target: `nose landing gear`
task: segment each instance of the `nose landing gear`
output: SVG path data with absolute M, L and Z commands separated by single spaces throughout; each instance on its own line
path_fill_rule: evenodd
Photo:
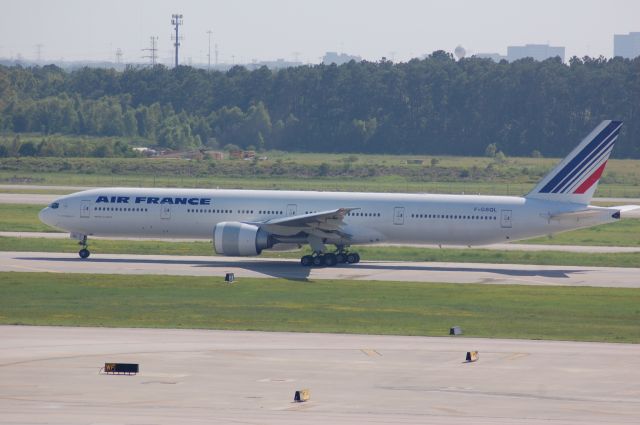
M 77 243 L 82 246 L 82 250 L 81 248 L 78 253 L 81 259 L 85 259 L 89 257 L 90 256 L 90 252 L 88 249 L 87 237 L 85 234 L 80 241 Z

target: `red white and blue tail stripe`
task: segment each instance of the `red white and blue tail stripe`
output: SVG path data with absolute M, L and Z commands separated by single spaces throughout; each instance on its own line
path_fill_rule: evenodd
M 533 198 L 585 204 L 589 203 L 597 187 L 597 183 L 603 172 L 623 123 L 619 121 L 607 120 L 598 125 L 572 152 L 541 181 L 526 197 Z

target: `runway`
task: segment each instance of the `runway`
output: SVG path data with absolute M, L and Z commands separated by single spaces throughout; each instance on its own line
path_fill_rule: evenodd
M 556 266 L 470 263 L 363 261 L 356 265 L 342 265 L 329 268 L 305 268 L 299 265 L 299 261 L 282 259 L 185 256 L 93 254 L 89 260 L 81 260 L 74 254 L 35 252 L 0 252 L 0 271 L 30 272 L 167 275 L 188 276 L 210 276 L 220 277 L 229 272 L 235 273 L 237 280 L 244 277 L 261 278 L 280 278 L 297 280 L 310 279 L 344 279 L 349 280 L 384 281 L 439 282 L 485 284 L 509 284 L 555 286 L 579 286 L 640 288 L 640 268 Z
M 41 423 L 67 425 L 90 424 L 364 424 L 600 424 L 604 423 L 635 424 L 640 416 L 640 349 L 639 345 L 540 341 L 475 339 L 459 337 L 421 337 L 179 330 L 0 326 L 0 423 L 15 425 Z M 99 371 L 106 361 L 140 363 L 140 374 L 134 376 L 100 375 Z M 310 389 L 311 400 L 305 403 L 292 403 L 295 390 Z M 478 349 L 481 358 L 475 363 L 465 363 L 465 352 Z

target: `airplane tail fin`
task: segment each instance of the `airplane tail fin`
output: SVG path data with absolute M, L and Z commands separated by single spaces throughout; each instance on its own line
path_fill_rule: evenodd
M 623 123 L 619 121 L 607 120 L 601 123 L 562 161 L 548 174 L 543 178 L 533 190 L 525 196 L 529 198 L 567 202 L 588 205 L 592 198 Z

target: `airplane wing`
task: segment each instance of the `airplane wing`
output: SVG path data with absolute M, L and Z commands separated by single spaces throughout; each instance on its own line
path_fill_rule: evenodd
M 292 236 L 300 233 L 304 233 L 317 236 L 323 239 L 338 239 L 350 238 L 350 235 L 342 230 L 343 222 L 344 217 L 350 212 L 361 208 L 339 208 L 337 209 L 274 219 L 261 222 L 254 222 L 250 223 L 260 227 L 272 234 L 280 236 Z

